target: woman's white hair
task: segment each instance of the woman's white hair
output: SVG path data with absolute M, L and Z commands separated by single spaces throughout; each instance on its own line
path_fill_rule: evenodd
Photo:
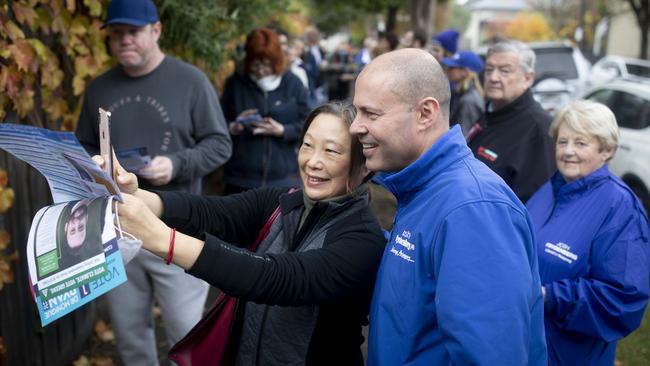
M 555 117 L 550 127 L 549 133 L 556 142 L 559 129 L 564 124 L 576 132 L 588 136 L 594 136 L 600 143 L 601 149 L 612 150 L 611 160 L 614 155 L 618 146 L 619 131 L 615 116 L 609 108 L 601 103 L 585 100 L 578 100 L 570 103 L 561 109 Z

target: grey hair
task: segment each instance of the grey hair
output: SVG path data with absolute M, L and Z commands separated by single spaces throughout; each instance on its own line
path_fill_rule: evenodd
M 616 151 L 618 145 L 619 131 L 616 119 L 611 110 L 605 105 L 591 101 L 585 100 L 578 100 L 570 103 L 561 109 L 555 117 L 550 127 L 549 132 L 553 139 L 557 140 L 560 127 L 565 124 L 571 129 L 580 134 L 588 136 L 594 136 L 600 144 L 601 149 L 612 150 L 611 159 Z
M 514 40 L 506 40 L 497 43 L 489 48 L 487 52 L 486 59 L 490 57 L 492 54 L 509 52 L 517 54 L 522 68 L 526 72 L 534 72 L 536 56 L 529 46 L 520 41 Z

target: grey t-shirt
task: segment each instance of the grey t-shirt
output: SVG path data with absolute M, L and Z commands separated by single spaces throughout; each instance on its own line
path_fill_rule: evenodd
M 151 156 L 164 155 L 171 159 L 174 166 L 172 179 L 168 185 L 154 187 L 165 190 L 182 190 L 199 194 L 201 189 L 201 178 L 225 163 L 231 155 L 231 140 L 216 92 L 208 79 L 197 67 L 166 55 L 161 64 L 149 74 L 134 78 L 125 74 L 120 66 L 114 67 L 91 82 L 86 91 L 76 131 L 77 138 L 91 154 L 97 154 L 99 150 L 98 123 L 98 107 L 111 111 L 111 139 L 116 151 L 133 148 L 146 147 Z M 139 178 L 141 188 L 152 188 L 145 179 Z

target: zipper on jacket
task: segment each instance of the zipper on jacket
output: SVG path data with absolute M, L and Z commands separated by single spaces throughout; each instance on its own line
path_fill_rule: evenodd
M 271 162 L 271 150 L 272 148 L 270 138 L 269 136 L 263 136 L 263 145 L 262 168 L 262 172 L 261 187 L 265 187 L 270 164 Z M 263 117 L 268 117 L 268 91 L 263 90 L 264 101 L 263 106 Z

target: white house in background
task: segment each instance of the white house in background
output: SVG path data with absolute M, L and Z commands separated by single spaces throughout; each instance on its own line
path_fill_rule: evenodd
M 612 15 L 605 18 L 598 24 L 597 38 L 594 47 L 594 52 L 595 56 L 614 55 L 635 58 L 639 58 L 640 52 L 641 31 L 634 13 L 627 2 L 618 0 L 620 1 L 612 1 L 609 5 L 612 9 Z
M 460 42 L 461 48 L 475 49 L 496 36 L 502 36 L 508 24 L 516 17 L 517 13 L 524 11 L 531 10 L 530 5 L 524 0 L 470 0 L 464 5 L 470 10 L 471 14 L 470 20 L 467 28 L 464 32 Z

